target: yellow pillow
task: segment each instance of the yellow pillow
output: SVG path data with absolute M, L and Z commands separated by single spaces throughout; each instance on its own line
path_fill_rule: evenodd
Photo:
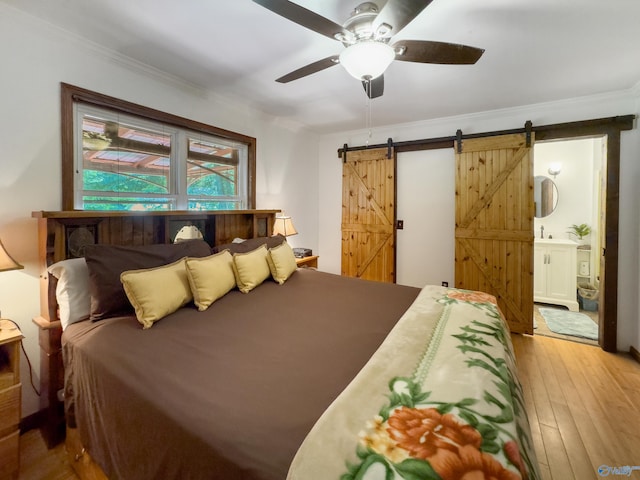
M 236 281 L 233 266 L 233 258 L 228 249 L 221 252 L 207 257 L 195 258 L 190 257 L 186 259 L 186 264 L 188 279 L 194 299 L 196 305 L 200 311 L 206 310 L 210 305 L 223 296 L 236 286 Z
M 270 276 L 270 270 L 267 259 L 268 253 L 266 245 L 263 244 L 256 249 L 245 253 L 235 253 L 233 257 L 234 263 L 234 271 L 237 285 L 241 292 L 247 293 L 259 285 Z
M 173 263 L 159 267 L 147 269 L 126 271 L 121 274 L 120 278 L 127 296 L 134 308 L 138 321 L 142 324 L 144 329 L 148 329 L 157 321 L 181 307 L 193 299 L 186 272 L 185 259 L 183 258 Z
M 297 269 L 297 265 L 293 251 L 287 242 L 283 242 L 283 243 L 269 250 L 268 260 L 271 273 L 273 279 L 282 285 Z

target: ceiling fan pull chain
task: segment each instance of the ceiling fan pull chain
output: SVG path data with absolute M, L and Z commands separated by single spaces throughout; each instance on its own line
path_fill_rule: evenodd
M 372 137 L 372 104 L 371 99 L 368 99 L 368 128 L 367 145 L 368 147 L 369 141 Z
M 365 122 L 367 130 L 368 130 L 366 144 L 367 148 L 372 137 L 372 105 L 370 92 L 372 87 L 371 78 L 366 78 L 365 80 L 366 84 L 367 96 L 365 114 Z

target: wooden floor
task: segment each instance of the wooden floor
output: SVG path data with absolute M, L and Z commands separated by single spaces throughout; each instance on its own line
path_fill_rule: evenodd
M 607 353 L 595 346 L 541 336 L 512 335 L 513 342 L 533 436 L 534 444 L 543 479 L 566 480 L 572 479 L 585 480 L 602 478 L 598 473 L 598 468 L 603 465 L 611 467 L 640 466 L 640 365 L 628 355 Z M 640 469 L 627 476 L 609 474 L 610 478 L 629 478 L 640 479 Z
M 512 335 L 537 456 L 543 479 L 564 480 L 585 480 L 603 478 L 596 473 L 602 464 L 611 467 L 640 466 L 640 365 L 627 354 L 609 354 L 594 346 L 541 336 Z M 62 445 L 48 452 L 38 432 L 32 431 L 21 436 L 21 479 L 37 479 L 58 480 L 77 479 L 68 462 Z M 640 479 L 640 469 L 627 476 L 610 473 L 609 478 L 625 478 Z
M 69 463 L 62 443 L 52 450 L 48 450 L 39 430 L 31 430 L 20 436 L 20 471 L 19 480 L 78 480 Z

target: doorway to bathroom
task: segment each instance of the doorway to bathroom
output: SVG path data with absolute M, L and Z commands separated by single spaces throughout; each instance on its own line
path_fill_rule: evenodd
M 534 146 L 534 200 L 536 206 L 534 224 L 534 327 L 537 334 L 597 345 L 599 336 L 599 313 L 601 300 L 604 296 L 602 276 L 604 262 L 601 254 L 604 246 L 605 220 L 607 136 L 596 136 L 536 142 Z

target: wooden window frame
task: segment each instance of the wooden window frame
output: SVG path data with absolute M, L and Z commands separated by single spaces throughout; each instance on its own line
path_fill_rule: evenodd
M 256 197 L 256 138 L 216 127 L 133 103 L 105 95 L 65 83 L 61 83 L 61 147 L 62 169 L 62 210 L 70 211 L 75 209 L 74 200 L 74 170 L 75 166 L 74 157 L 74 103 L 81 103 L 166 124 L 172 126 L 206 134 L 246 144 L 248 152 L 247 165 L 247 209 L 255 209 Z

